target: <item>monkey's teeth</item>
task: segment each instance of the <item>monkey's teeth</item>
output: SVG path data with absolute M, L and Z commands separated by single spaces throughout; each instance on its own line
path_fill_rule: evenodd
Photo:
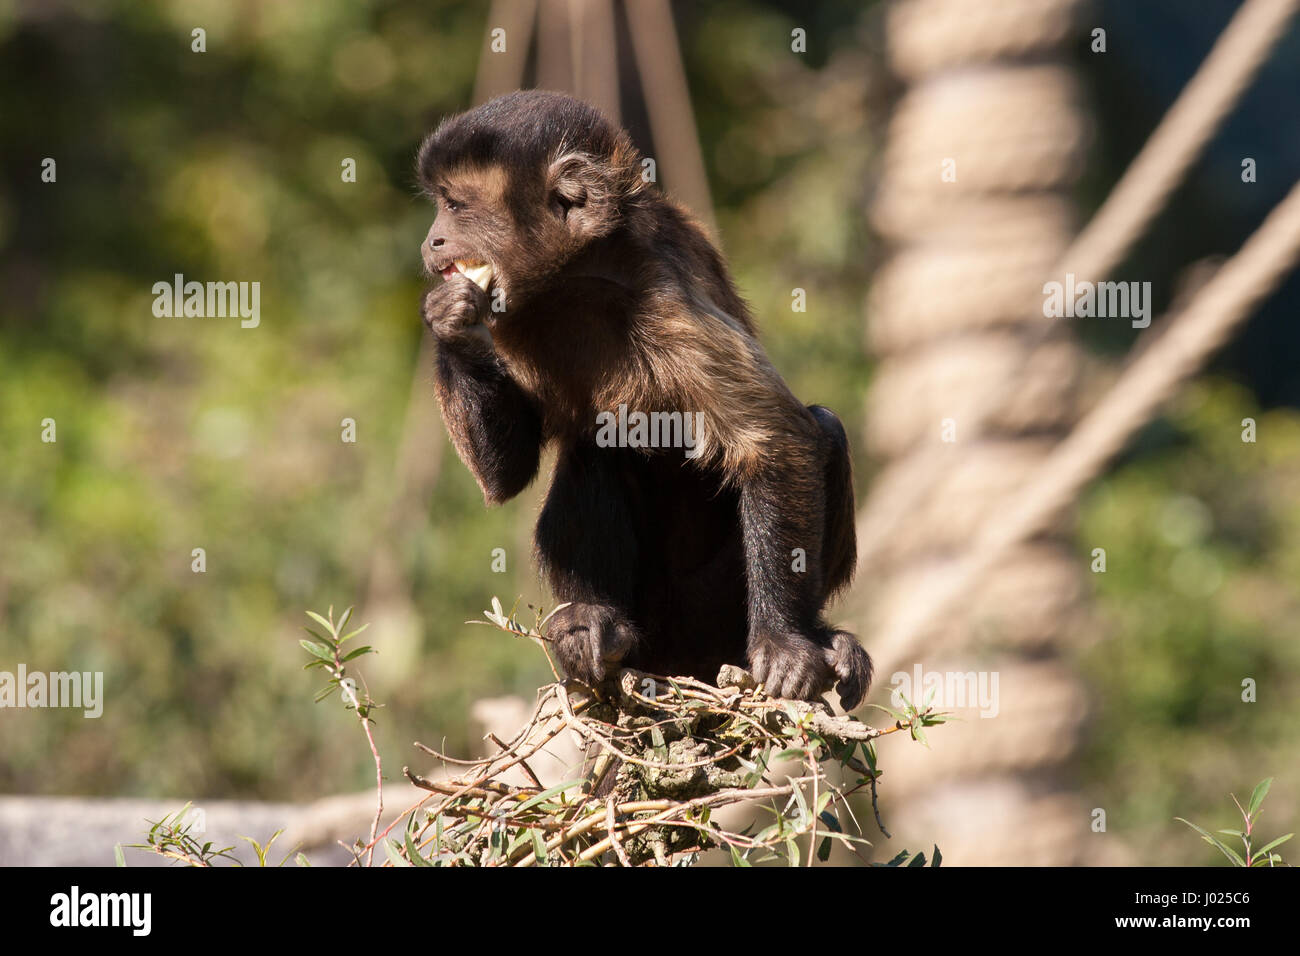
M 471 264 L 463 260 L 457 260 L 454 264 L 458 270 L 486 292 L 493 277 L 493 271 L 491 266 L 487 264 Z

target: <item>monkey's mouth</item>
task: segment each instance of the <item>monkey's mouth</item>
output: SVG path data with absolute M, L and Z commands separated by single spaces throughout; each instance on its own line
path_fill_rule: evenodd
M 464 275 L 486 292 L 489 285 L 494 275 L 494 271 L 491 266 L 485 263 L 468 260 L 457 260 L 440 272 L 444 280 L 449 280 L 458 272 Z

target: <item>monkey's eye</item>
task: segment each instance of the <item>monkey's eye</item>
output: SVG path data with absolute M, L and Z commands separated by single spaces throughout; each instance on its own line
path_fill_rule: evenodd
M 452 198 L 445 188 L 441 188 L 439 191 L 441 198 L 444 204 L 449 210 L 454 212 L 459 211 L 464 208 L 464 203 Z

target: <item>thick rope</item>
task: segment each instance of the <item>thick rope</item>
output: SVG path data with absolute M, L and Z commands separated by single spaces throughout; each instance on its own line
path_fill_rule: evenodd
M 1126 255 L 1168 198 L 1263 64 L 1300 6 L 1300 0 L 1249 0 L 1235 15 L 1203 63 L 1096 214 L 1064 254 L 1059 272 L 1071 271 L 1079 277 L 1099 280 Z
M 1185 380 L 1191 378 L 1300 260 L 1300 187 L 1298 183 L 1245 244 L 1196 295 L 1183 311 L 1145 334 L 1149 339 L 1109 392 L 1053 451 L 1027 483 L 1026 490 L 1003 512 L 989 516 L 966 555 L 947 567 L 925 592 L 919 592 L 873 641 L 883 659 L 896 659 L 908 653 L 915 641 L 944 616 L 1011 548 L 1040 532 L 1048 518 L 1077 497 L 1081 490 L 1155 413 Z
M 1123 258 L 1160 209 L 1265 61 L 1299 7 L 1300 0 L 1249 0 L 1233 18 L 1197 72 L 1084 230 L 1077 236 L 1050 275 L 1059 277 L 1070 271 L 1080 278 L 1099 282 Z M 937 447 L 918 454 L 902 466 L 908 472 L 884 492 L 873 495 L 859 515 L 857 531 L 860 567 L 876 561 L 925 497 L 933 492 L 936 477 L 943 474 L 947 448 Z M 1019 384 L 1009 380 L 1002 388 L 993 390 L 961 421 L 965 441 L 977 440 L 985 431 L 989 418 L 1007 402 Z M 1039 342 L 1051 336 L 1057 327 L 1053 322 L 1037 333 Z

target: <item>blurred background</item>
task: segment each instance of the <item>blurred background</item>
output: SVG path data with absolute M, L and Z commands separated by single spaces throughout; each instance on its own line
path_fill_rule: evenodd
M 641 5 L 529 3 L 178 0 L 136 3 L 8 0 L 0 19 L 0 669 L 103 671 L 106 703 L 98 720 L 70 710 L 0 710 L 0 794 L 301 802 L 371 784 L 371 756 L 338 706 L 310 703 L 317 681 L 301 671 L 304 612 L 354 604 L 380 654 L 364 661 L 390 777 L 412 758 L 415 738 L 456 754 L 476 748 L 475 700 L 533 693 L 550 675 L 540 651 L 468 622 L 491 602 L 548 603 L 528 556 L 539 489 L 489 511 L 437 420 L 418 304 L 423 285 L 418 249 L 432 214 L 415 189 L 412 160 L 424 133 L 503 83 L 573 88 L 617 114 L 659 166 L 663 185 L 713 224 L 776 365 L 801 399 L 834 407 L 853 437 L 867 554 L 852 597 L 838 610 L 875 654 L 869 615 L 906 595 L 907 573 L 960 546 L 966 505 L 934 492 L 882 533 L 872 498 L 938 430 L 946 396 L 994 382 L 1015 392 L 988 426 L 999 453 L 970 466 L 982 516 L 1104 390 L 1140 332 L 1124 320 L 1065 320 L 1045 359 L 1026 332 L 1047 267 L 1107 195 L 1241 6 L 1236 0 L 1007 3 L 994 14 L 951 2 L 726 2 Z M 1300 335 L 1294 275 L 1261 303 L 1242 332 L 1089 487 L 1062 522 L 979 591 L 998 607 L 914 647 L 884 650 L 874 701 L 886 703 L 894 670 L 991 668 L 1001 673 L 1002 715 L 932 732 L 933 751 L 912 747 L 883 752 L 882 811 L 915 849 L 937 842 L 949 862 L 1215 863 L 1217 854 L 1172 818 L 1231 826 L 1229 793 L 1277 777 L 1264 817 L 1271 833 L 1295 829 L 1300 778 Z M 1107 276 L 1152 283 L 1155 322 L 1249 236 L 1300 175 L 1300 29 L 1290 23 L 1159 214 Z M 152 285 L 179 273 L 194 281 L 260 281 L 261 323 L 154 317 Z M 946 211 L 937 170 L 953 156 L 964 201 Z M 490 30 L 504 23 L 508 48 L 492 63 Z M 1258 703 L 1241 702 L 1241 679 L 1258 681 Z M 1257 420 L 1258 443 L 1241 442 L 1242 419 Z M 1242 158 L 1256 160 L 1257 181 L 1242 182 Z M 807 291 L 807 311 L 791 310 L 794 288 Z M 42 442 L 43 420 L 57 422 L 57 442 Z

